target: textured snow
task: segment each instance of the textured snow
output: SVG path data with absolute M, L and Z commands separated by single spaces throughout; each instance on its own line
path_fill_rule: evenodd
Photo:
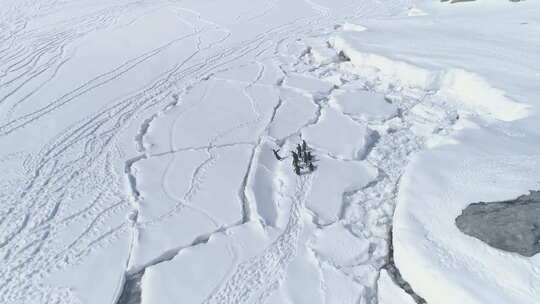
M 208 304 L 273 303 L 304 304 L 323 303 L 408 304 L 423 297 L 429 303 L 536 303 L 540 297 L 539 256 L 526 257 L 494 248 L 457 230 L 454 220 L 471 202 L 509 200 L 539 187 L 538 131 L 539 7 L 537 2 L 483 1 L 453 4 L 422 0 L 358 1 L 344 0 L 112 1 L 28 1 L 0 0 L 0 219 L 0 303 L 105 304 L 203 303 Z M 314 157 L 315 171 L 297 176 L 292 169 L 292 151 L 305 141 Z
M 227 234 L 219 233 L 212 237 L 207 244 L 194 246 L 183 251 L 170 262 L 165 262 L 147 269 L 143 278 L 142 285 L 143 290 L 142 303 L 177 303 L 179 298 L 184 303 L 202 303 L 219 285 L 228 275 L 231 270 L 241 261 L 255 255 L 269 243 L 268 237 L 260 225 L 253 223 L 229 230 Z
M 375 179 L 376 175 L 375 169 L 366 163 L 354 161 L 342 161 L 322 156 L 317 163 L 319 173 L 314 181 L 313 190 L 308 196 L 309 200 L 307 204 L 308 208 L 318 215 L 318 222 L 322 224 L 327 224 L 336 221 L 341 217 L 344 206 L 343 195 L 345 192 L 354 191 L 363 187 Z
M 359 264 L 365 259 L 363 256 L 369 249 L 369 243 L 367 240 L 356 237 L 340 223 L 336 223 L 329 226 L 323 227 L 320 231 L 316 232 L 316 236 L 312 247 L 316 253 L 326 258 L 333 264 L 341 267 Z
M 134 259 L 130 260 L 134 269 L 138 269 L 142 265 L 147 265 L 164 254 L 177 248 L 190 245 L 199 236 L 208 234 L 225 226 L 229 226 L 242 221 L 243 215 L 243 204 L 238 193 L 244 178 L 243 174 L 247 169 L 250 152 L 249 146 L 242 145 L 235 147 L 219 148 L 219 158 L 214 160 L 209 155 L 192 152 L 185 152 L 177 154 L 168 162 L 164 162 L 161 157 L 155 158 L 159 160 L 154 164 L 166 164 L 165 170 L 159 170 L 160 166 L 151 164 L 144 178 L 138 179 L 140 195 L 139 224 L 140 222 L 139 237 L 133 249 Z M 182 180 L 169 172 L 182 172 L 188 177 L 196 176 L 196 180 L 186 179 Z M 208 168 L 204 168 L 205 172 L 199 175 L 199 167 L 208 163 Z M 182 165 L 191 165 L 184 169 Z M 145 183 L 146 179 L 152 183 Z
M 327 291 L 326 296 L 326 301 L 329 303 L 337 303 L 352 304 L 357 303 L 358 299 L 363 292 L 364 294 L 364 287 L 360 284 L 351 279 L 341 272 L 333 268 L 327 266 L 323 266 L 322 270 L 324 278 L 324 287 Z
M 540 261 L 538 255 L 528 258 L 496 249 L 459 231 L 454 220 L 470 203 L 482 201 L 501 201 L 513 199 L 532 189 L 538 189 L 538 134 L 533 127 L 537 119 L 536 94 L 531 91 L 537 81 L 538 55 L 530 51 L 540 46 L 538 39 L 530 37 L 530 33 L 538 33 L 538 27 L 531 24 L 540 8 L 537 3 L 522 3 L 519 9 L 509 3 L 476 3 L 466 7 L 456 8 L 449 12 L 433 7 L 426 8 L 437 21 L 436 28 L 445 28 L 444 42 L 433 44 L 433 40 L 439 40 L 441 32 L 432 26 L 423 26 L 419 20 L 398 25 L 383 24 L 385 31 L 415 32 L 415 37 L 422 37 L 429 32 L 430 39 L 418 39 L 414 46 L 406 42 L 408 33 L 388 40 L 389 48 L 399 47 L 401 51 L 400 59 L 427 67 L 455 67 L 470 70 L 473 74 L 460 70 L 452 72 L 452 83 L 442 82 L 449 86 L 440 93 L 453 99 L 464 93 L 471 94 L 462 100 L 464 107 L 478 111 L 476 117 L 462 120 L 459 127 L 463 129 L 451 138 L 453 144 L 439 147 L 416 156 L 402 180 L 394 222 L 394 245 L 396 262 L 406 280 L 430 303 L 537 303 L 540 291 L 533 283 L 540 279 L 537 271 Z M 528 109 L 529 118 L 515 120 L 524 117 L 523 109 Z M 465 29 L 462 20 L 475 25 Z M 451 45 L 459 45 L 461 49 L 449 51 Z M 369 44 L 369 37 L 364 37 L 363 43 Z M 516 100 L 527 105 L 516 105 Z M 429 53 L 430 58 L 421 58 Z

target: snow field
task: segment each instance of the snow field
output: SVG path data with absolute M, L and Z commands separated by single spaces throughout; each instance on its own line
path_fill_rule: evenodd
M 465 235 L 456 228 L 454 220 L 468 204 L 481 201 L 498 201 L 514 198 L 538 187 L 537 167 L 538 163 L 537 135 L 533 121 L 537 121 L 536 94 L 533 88 L 538 79 L 533 71 L 538 68 L 538 56 L 529 51 L 538 47 L 538 39 L 529 39 L 530 35 L 538 31 L 538 27 L 521 28 L 536 18 L 539 8 L 537 4 L 529 3 L 520 7 L 507 3 L 476 2 L 447 9 L 433 4 L 423 3 L 421 10 L 426 13 L 413 18 L 366 23 L 367 30 L 361 33 L 347 33 L 333 41 L 352 60 L 350 71 L 361 65 L 365 75 L 378 73 L 397 78 L 408 75 L 407 85 L 427 89 L 429 96 L 419 107 L 410 110 L 416 124 L 410 128 L 417 134 L 426 134 L 434 128 L 433 120 L 437 120 L 447 112 L 450 119 L 442 125 L 443 129 L 425 143 L 430 149 L 415 155 L 401 180 L 397 197 L 397 209 L 393 218 L 393 238 L 395 262 L 404 277 L 418 294 L 429 303 L 534 303 L 538 297 L 538 289 L 533 282 L 538 282 L 538 257 L 527 258 L 492 248 L 478 240 Z M 434 99 L 443 100 L 438 106 L 432 103 Z M 453 107 L 457 116 L 450 115 Z
M 384 290 L 384 292 L 380 292 L 378 296 L 378 304 L 413 304 L 415 303 L 413 299 L 401 289 L 396 286 L 392 280 L 391 276 L 388 274 L 386 270 L 382 270 L 380 276 L 378 283 L 378 290 Z
M 114 303 L 123 295 L 121 304 L 141 300 L 144 304 L 177 302 L 188 303 L 412 303 L 393 280 L 390 246 L 392 232 L 396 264 L 419 295 L 434 303 L 533 303 L 538 297 L 538 261 L 500 252 L 458 232 L 452 220 L 471 201 L 511 198 L 538 186 L 535 110 L 538 58 L 537 24 L 538 4 L 526 2 L 519 14 L 507 14 L 512 4 L 474 2 L 466 7 L 419 1 L 284 1 L 98 1 L 0 1 L 0 164 L 2 171 L 0 178 L 0 302 L 10 304 L 33 303 Z M 316 172 L 298 177 L 292 172 L 290 151 L 305 139 L 316 158 Z M 135 288 L 123 291 L 126 274 Z M 283 160 L 277 161 L 271 149 L 277 149 Z
M 219 269 L 227 268 L 222 280 L 213 282 L 195 294 L 205 294 L 204 303 L 239 303 L 257 301 L 284 303 L 358 303 L 376 303 L 382 290 L 378 290 L 379 271 L 388 261 L 388 236 L 395 203 L 398 182 L 412 153 L 421 150 L 431 137 L 443 137 L 453 130 L 458 112 L 443 100 L 415 87 L 400 87 L 380 75 L 370 78 L 356 74 L 350 63 L 339 59 L 339 51 L 324 43 L 316 44 L 335 52 L 330 63 L 317 63 L 310 52 L 317 52 L 317 47 L 298 41 L 289 50 L 298 58 L 284 62 L 274 82 L 277 87 L 271 88 L 273 105 L 266 108 L 270 113 L 256 110 L 265 120 L 237 114 L 235 119 L 224 117 L 219 127 L 204 125 L 193 127 L 197 120 L 193 117 L 189 131 L 181 127 L 182 137 L 169 136 L 173 140 L 181 137 L 187 146 L 167 145 L 173 154 L 199 147 L 212 149 L 213 143 L 229 137 L 231 141 L 221 141 L 223 145 L 238 145 L 236 132 L 241 132 L 243 124 L 239 117 L 246 117 L 252 136 L 241 138 L 255 146 L 246 182 L 240 192 L 249 211 L 243 222 L 231 223 L 193 247 L 212 255 L 214 238 L 249 225 L 261 226 L 267 240 L 273 239 L 265 233 L 271 231 L 274 241 L 260 246 L 257 256 L 240 256 L 230 269 L 224 266 L 230 264 L 228 255 L 219 257 L 224 260 Z M 318 168 L 307 185 L 304 177 L 297 179 L 291 169 L 287 152 L 293 149 L 301 137 L 314 148 Z M 145 303 L 157 301 L 163 293 L 152 282 L 176 282 L 175 273 L 158 264 L 150 267 L 151 279 L 144 277 L 142 291 L 150 290 Z M 179 118 L 166 118 L 153 125 L 146 136 L 158 148 L 159 141 L 151 135 L 163 136 Z M 213 97 L 196 90 L 201 105 L 187 106 L 192 97 L 188 97 L 185 108 L 196 114 L 210 105 Z M 202 258 L 195 262 L 187 262 L 182 254 L 187 249 L 180 249 L 167 264 L 176 265 L 193 264 L 208 272 Z M 228 84 L 250 84 L 244 75 L 234 81 L 235 73 L 229 73 L 216 81 L 227 79 Z M 240 95 L 221 93 L 219 97 L 229 96 L 237 103 L 243 99 Z M 278 148 L 284 161 L 275 160 L 271 148 Z M 196 204 L 216 204 L 204 194 L 196 194 L 205 197 Z M 169 297 L 176 298 L 183 296 L 179 288 Z M 173 110 L 170 115 L 187 115 L 181 110 Z M 370 112 L 363 115 L 362 108 L 372 104 Z M 240 206 L 238 199 L 232 196 L 228 199 Z M 251 81 L 252 87 L 267 87 Z M 219 163 L 220 148 L 216 148 L 216 158 Z M 308 295 L 297 290 L 314 290 Z M 201 302 L 202 296 L 197 296 L 193 303 Z M 253 105 L 261 102 L 253 97 Z M 219 133 L 215 129 L 233 131 Z M 273 70 L 266 66 L 260 70 Z M 239 164 L 241 157 L 233 164 Z

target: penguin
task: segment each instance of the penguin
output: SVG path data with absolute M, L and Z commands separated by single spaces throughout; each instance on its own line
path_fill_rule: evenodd
M 279 161 L 283 160 L 283 156 L 282 158 L 279 154 L 279 150 L 273 149 L 272 150 L 277 160 Z

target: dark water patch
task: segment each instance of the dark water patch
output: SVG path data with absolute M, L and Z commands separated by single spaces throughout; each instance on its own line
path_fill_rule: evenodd
M 391 227 L 389 234 L 389 241 L 388 243 L 389 247 L 389 251 L 387 263 L 383 267 L 383 269 L 386 269 L 391 278 L 396 285 L 404 291 L 418 304 L 427 304 L 427 301 L 415 292 L 412 287 L 402 276 L 401 272 L 397 267 L 394 260 L 393 237 L 393 227 Z
M 143 271 L 127 276 L 124 285 L 122 292 L 116 304 L 141 304 L 141 293 L 142 295 L 141 284 L 142 277 L 144 274 L 144 269 Z
M 540 191 L 532 191 L 527 195 L 523 195 L 513 200 L 498 202 L 484 202 L 474 203 L 465 208 L 460 216 L 457 217 L 455 221 L 457 226 L 463 233 L 476 238 L 498 249 L 510 252 L 514 252 L 527 257 L 530 257 L 540 252 Z

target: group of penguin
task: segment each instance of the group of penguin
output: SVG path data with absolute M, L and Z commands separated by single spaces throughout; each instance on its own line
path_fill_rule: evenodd
M 291 151 L 292 157 L 292 163 L 294 171 L 297 175 L 307 174 L 315 171 L 316 167 L 314 164 L 315 158 L 311 150 L 308 146 L 305 140 L 303 140 L 302 144 L 298 144 L 295 151 Z M 273 151 L 276 158 L 280 161 L 285 159 L 279 155 L 279 150 L 273 150 Z

